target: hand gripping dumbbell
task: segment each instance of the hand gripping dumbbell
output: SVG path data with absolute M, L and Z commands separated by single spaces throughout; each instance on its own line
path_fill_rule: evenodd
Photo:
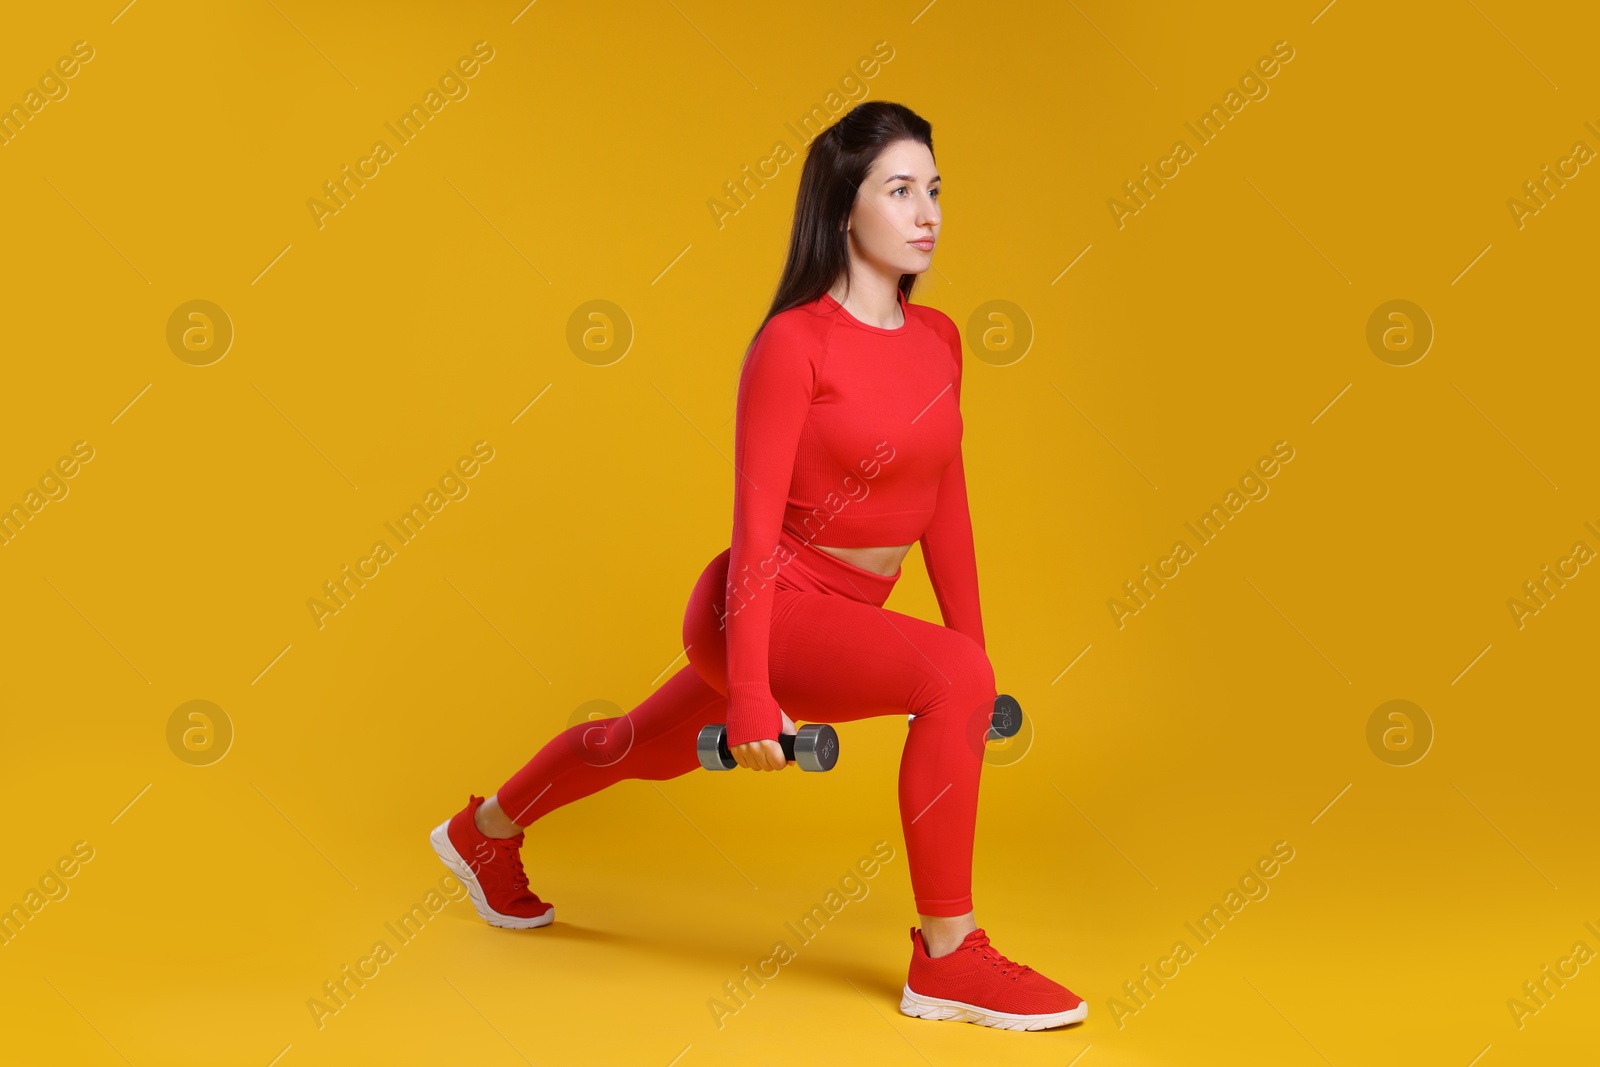
M 1018 701 L 1008 694 L 997 694 L 992 711 L 991 721 L 986 740 L 1001 740 L 1014 736 L 1020 731 L 1022 724 L 1022 710 Z M 908 714 L 908 724 L 916 717 Z
M 831 724 L 814 723 L 801 726 L 796 734 L 780 734 L 777 739 L 786 760 L 796 762 L 804 771 L 829 771 L 836 765 L 839 753 L 839 737 Z M 732 769 L 738 765 L 726 741 L 726 724 L 715 723 L 704 725 L 697 738 L 697 755 L 702 766 L 708 770 L 719 771 Z

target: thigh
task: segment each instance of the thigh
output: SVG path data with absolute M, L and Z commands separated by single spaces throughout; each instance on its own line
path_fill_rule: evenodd
M 982 651 L 967 635 L 921 619 L 841 596 L 805 591 L 779 590 L 775 598 L 769 655 L 771 689 L 775 699 L 792 720 L 837 723 L 880 715 L 914 713 L 935 703 L 941 694 L 970 687 L 975 660 L 987 665 Z

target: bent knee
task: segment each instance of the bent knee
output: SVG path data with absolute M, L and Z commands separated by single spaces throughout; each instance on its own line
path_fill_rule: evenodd
M 995 672 L 986 651 L 973 639 L 963 634 L 952 633 L 952 639 L 934 664 L 938 672 L 930 671 L 930 683 L 925 689 L 921 707 L 912 709 L 913 715 L 948 707 L 962 714 L 986 704 L 991 707 L 996 694 Z

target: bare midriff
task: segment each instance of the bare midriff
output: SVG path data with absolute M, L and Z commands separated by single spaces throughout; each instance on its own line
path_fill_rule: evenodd
M 886 577 L 893 576 L 899 569 L 904 557 L 913 545 L 874 547 L 841 547 L 817 545 L 813 546 L 861 569 Z

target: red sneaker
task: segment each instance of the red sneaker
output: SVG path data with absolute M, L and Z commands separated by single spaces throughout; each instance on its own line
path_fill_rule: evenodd
M 900 1006 L 901 1012 L 914 1017 L 971 1022 L 1009 1030 L 1038 1030 L 1084 1020 L 1089 1005 L 1065 987 L 1025 965 L 1014 963 L 994 949 L 982 927 L 970 932 L 954 952 L 932 959 L 917 927 L 910 928 L 913 945 L 909 974 Z
M 519 854 L 525 836 L 521 832 L 511 838 L 499 839 L 485 837 L 475 826 L 475 813 L 485 798 L 470 794 L 467 807 L 433 830 L 430 839 L 434 851 L 465 886 L 478 913 L 491 925 L 512 928 L 531 928 L 550 924 L 554 918 L 554 907 L 531 892 Z

